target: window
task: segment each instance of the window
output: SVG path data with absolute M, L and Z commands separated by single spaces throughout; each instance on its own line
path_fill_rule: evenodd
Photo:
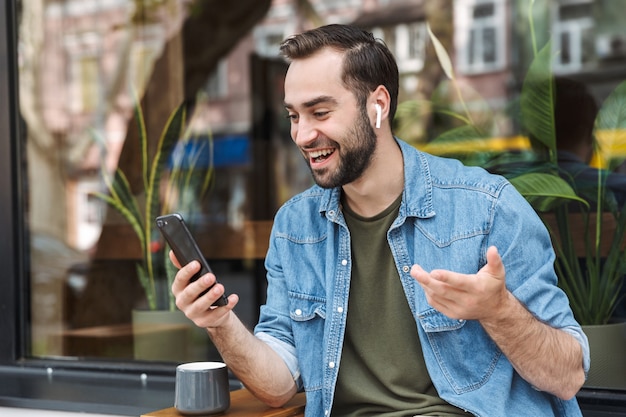
M 79 107 L 81 111 L 86 112 L 94 111 L 99 101 L 98 64 L 99 66 L 98 58 L 94 56 L 87 56 L 80 59 L 78 63 L 78 71 L 79 77 L 78 81 L 80 92 L 80 96 Z
M 455 32 L 455 46 L 458 56 L 460 69 L 466 73 L 482 73 L 501 69 L 505 62 L 505 27 L 506 23 L 505 14 L 505 3 L 501 0 L 481 0 L 461 1 L 455 0 L 454 16 L 457 21 L 457 28 Z
M 579 1 L 565 1 L 561 0 L 554 5 L 554 19 L 553 23 L 554 41 L 554 49 L 556 53 L 554 66 L 556 71 L 565 72 L 569 72 L 579 70 L 594 60 L 595 54 L 594 22 L 593 15 L 593 3 L 587 0 Z
M 172 81 L 182 68 L 182 57 L 172 54 L 159 69 L 157 84 L 148 84 L 166 43 L 183 24 L 173 20 L 169 10 L 174 2 L 150 2 L 149 7 L 166 7 L 167 13 L 148 13 L 151 19 L 161 17 L 163 22 L 134 22 L 132 0 L 86 0 L 46 3 L 41 10 L 23 3 L 19 16 L 13 0 L 0 7 L 0 93 L 2 187 L 0 201 L 3 269 L 0 281 L 0 303 L 3 313 L 0 348 L 0 405 L 26 405 L 36 408 L 60 408 L 76 411 L 104 411 L 134 416 L 173 405 L 173 378 L 176 362 L 220 359 L 204 332 L 175 311 L 179 321 L 169 324 L 164 317 L 147 323 L 132 316 L 149 302 L 140 284 L 136 266 L 142 257 L 139 242 L 125 218 L 96 194 L 107 191 L 105 179 L 129 158 L 125 169 L 140 166 L 138 137 L 133 92 L 149 96 L 141 106 L 152 153 L 168 115 L 184 97 Z M 262 246 L 256 245 L 255 235 L 267 239 L 269 214 L 252 223 L 248 189 L 251 169 L 249 125 L 228 122 L 246 133 L 236 141 L 237 149 L 220 144 L 211 157 L 216 161 L 211 200 L 199 200 L 197 193 L 181 193 L 181 199 L 190 199 L 198 210 L 186 212 L 189 225 L 212 223 L 207 229 L 227 239 L 204 239 L 215 242 L 209 253 L 211 265 L 229 287 L 248 298 L 237 313 L 252 327 L 262 298 Z M 202 108 L 194 113 L 191 151 L 185 157 L 188 165 L 178 165 L 180 184 L 198 183 L 199 174 L 208 172 L 210 158 L 197 158 L 194 149 L 206 150 L 211 131 Z M 166 160 L 171 181 L 176 161 Z M 68 97 L 61 106 L 46 97 Z M 145 193 L 136 191 L 138 205 L 143 207 Z M 131 184 L 141 177 L 141 169 L 128 177 Z M 249 116 L 245 108 L 239 107 L 236 115 Z M 262 185 L 256 188 L 260 194 L 267 190 Z M 247 68 L 242 68 L 242 79 L 247 76 Z M 58 123 L 54 114 L 68 123 Z M 150 241 L 149 250 L 159 245 Z M 158 280 L 167 285 L 164 274 Z
M 275 26 L 270 26 L 266 27 L 260 27 L 254 30 L 255 48 L 255 52 L 264 57 L 275 57 L 279 56 L 279 51 L 280 43 L 284 40 L 285 36 L 283 29 Z
M 228 85 L 227 74 L 228 62 L 223 59 L 218 64 L 215 70 L 210 75 L 206 85 L 206 91 L 210 99 L 211 98 L 218 98 L 226 96 L 228 93 Z
M 148 20 L 136 22 L 134 0 L 73 0 L 45 2 L 41 11 L 30 1 L 6 0 L 0 10 L 0 271 L 0 405 L 137 415 L 173 405 L 175 363 L 220 358 L 204 333 L 178 317 L 140 323 L 139 319 L 150 301 L 142 286 L 137 266 L 145 255 L 130 223 L 97 193 L 107 192 L 108 177 L 118 168 L 124 171 L 141 208 L 145 200 L 132 84 L 143 98 L 142 107 L 151 153 L 170 113 L 189 92 L 175 79 L 184 72 L 182 57 L 166 47 L 184 24 L 172 10 L 184 11 L 188 1 L 145 1 Z M 182 158 L 168 157 L 158 198 L 178 198 L 210 263 L 230 291 L 240 295 L 237 314 L 252 328 L 265 295 L 263 262 L 274 213 L 282 202 L 311 184 L 311 177 L 299 151 L 291 142 L 282 93 L 286 64 L 278 55 L 278 46 L 285 36 L 307 28 L 307 22 L 291 2 L 275 0 L 270 12 L 240 39 L 219 39 L 230 53 L 195 81 L 215 99 L 197 102 L 190 121 L 189 141 L 178 145 Z M 514 69 L 505 67 L 505 56 L 530 38 L 527 32 L 507 21 L 507 11 L 520 3 L 506 0 L 456 0 L 449 34 L 455 33 L 453 56 L 460 84 L 473 94 L 466 103 L 475 122 L 504 136 L 469 144 L 497 157 L 510 144 L 525 157 L 527 150 L 514 116 L 501 110 L 517 103 L 519 85 L 530 60 L 520 61 Z M 407 22 L 403 15 L 392 23 L 381 24 L 373 31 L 392 48 L 402 73 L 401 86 L 409 102 L 418 90 L 406 88 L 409 78 L 422 94 L 403 115 L 426 122 L 399 135 L 420 147 L 422 138 L 448 131 L 469 118 L 443 119 L 462 106 L 446 105 L 458 97 L 440 71 L 423 71 L 427 42 L 424 20 Z M 600 67 L 593 66 L 591 33 L 602 26 L 591 21 L 590 1 L 549 1 L 537 14 L 559 17 L 554 25 L 548 21 L 561 56 L 558 66 L 585 81 L 600 100 L 624 80 L 625 57 L 616 53 Z M 607 398 L 607 408 L 626 410 L 626 388 L 590 387 L 578 394 L 581 404 L 591 407 Z M 344 0 L 338 8 L 325 1 L 317 11 L 330 21 L 351 21 L 362 3 Z M 203 198 L 186 184 L 201 184 L 212 167 L 211 189 Z M 155 297 L 167 304 L 167 273 L 154 277 L 161 290 Z M 155 238 L 146 245 L 163 269 L 162 244 Z M 611 30 L 620 36 L 625 20 L 615 15 Z M 482 102 L 503 104 L 495 112 L 482 114 Z M 371 0 L 380 7 L 405 0 Z M 225 76 L 231 77 L 231 91 L 226 90 Z M 626 303 L 621 303 L 620 317 L 626 315 Z M 211 14 L 211 25 L 223 24 Z M 479 100 L 482 93 L 489 93 L 489 100 Z
M 99 42 L 98 35 L 92 31 L 67 35 L 65 39 L 65 50 L 71 61 L 70 75 L 73 92 L 70 108 L 77 113 L 90 113 L 96 110 L 97 104 L 101 101 L 100 92 L 101 82 L 100 59 Z
M 137 34 L 136 39 L 132 40 L 132 52 L 130 53 L 129 76 L 130 83 L 129 87 L 137 90 L 132 94 L 142 95 L 145 87 L 152 73 L 155 61 L 161 52 L 163 35 L 165 36 L 163 29 L 157 25 L 145 25 Z
M 424 53 L 427 36 L 425 23 L 421 22 L 405 24 L 398 25 L 395 30 L 396 34 L 395 39 L 395 54 L 398 61 L 399 70 L 401 73 L 412 72 L 418 72 L 422 69 L 425 52 Z
M 410 23 L 404 23 L 393 26 L 377 27 L 373 28 L 372 32 L 376 38 L 382 39 L 385 43 L 393 52 L 398 64 L 400 74 L 409 73 L 418 73 L 422 68 L 424 63 L 425 49 L 427 38 L 426 24 L 423 22 L 412 22 Z

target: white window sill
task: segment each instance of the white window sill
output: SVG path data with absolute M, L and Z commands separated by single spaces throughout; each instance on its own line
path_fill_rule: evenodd
M 34 414 L 38 417 L 111 417 L 111 415 L 74 412 L 60 411 L 42 410 L 38 410 L 23 408 L 4 407 L 0 407 L 0 416 L 5 417 L 32 417 Z

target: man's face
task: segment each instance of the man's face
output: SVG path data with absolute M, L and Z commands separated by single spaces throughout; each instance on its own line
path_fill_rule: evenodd
M 320 187 L 330 188 L 348 184 L 360 178 L 369 165 L 376 147 L 376 135 L 371 125 L 365 108 L 360 108 L 353 93 L 345 88 L 341 82 L 342 54 L 329 49 L 325 49 L 308 58 L 296 60 L 291 63 L 285 79 L 285 103 L 291 122 L 291 134 L 292 138 L 301 151 L 311 170 L 314 179 Z

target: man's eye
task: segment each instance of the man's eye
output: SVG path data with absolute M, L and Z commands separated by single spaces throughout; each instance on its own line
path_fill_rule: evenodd
M 319 111 L 314 113 L 315 117 L 320 118 L 327 116 L 330 112 L 328 111 Z
M 297 121 L 298 116 L 295 114 L 289 114 L 285 116 L 287 117 L 286 118 L 291 121 Z

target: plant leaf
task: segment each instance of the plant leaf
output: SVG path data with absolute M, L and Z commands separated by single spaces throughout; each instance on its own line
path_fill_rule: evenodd
M 585 200 L 577 196 L 575 192 L 568 183 L 557 175 L 541 173 L 528 173 L 510 179 L 510 181 L 515 187 L 537 211 L 542 212 L 549 211 L 563 204 L 574 201 L 587 205 Z
M 115 209 L 127 220 L 138 237 L 143 252 L 145 245 L 145 241 L 143 231 L 143 225 L 140 217 L 134 212 L 132 208 L 127 207 L 127 205 L 119 199 L 106 194 L 96 192 L 91 194 L 100 199 L 108 204 Z
M 148 276 L 154 280 L 154 268 L 158 267 L 155 265 L 150 247 L 153 229 L 152 225 L 160 204 L 159 197 L 159 190 L 160 182 L 163 170 L 168 161 L 170 155 L 173 148 L 176 143 L 183 135 L 186 118 L 186 103 L 183 103 L 171 114 L 163 130 L 158 142 L 155 155 L 154 155 L 147 183 L 145 215 L 146 226 L 144 230 L 146 245 L 144 249 L 144 258 L 146 261 L 147 272 Z
M 149 180 L 148 172 L 149 168 L 148 157 L 148 141 L 147 134 L 143 112 L 136 90 L 132 89 L 135 102 L 134 111 L 136 121 L 138 129 L 141 153 L 141 162 L 142 176 L 144 188 L 146 191 L 148 188 L 148 178 Z
M 444 72 L 449 79 L 454 80 L 454 73 L 452 63 L 450 58 L 447 52 L 442 44 L 434 34 L 431 29 L 429 24 L 427 24 L 427 30 L 434 47 L 437 57 L 442 68 Z
M 435 149 L 440 148 L 446 151 L 442 153 L 464 153 L 472 151 L 470 144 L 473 142 L 485 140 L 485 135 L 475 125 L 464 125 L 444 132 L 432 141 L 423 147 L 423 151 L 441 154 L 442 152 L 436 152 Z
M 622 81 L 605 100 L 599 110 L 594 129 L 594 135 L 600 143 L 601 151 L 600 153 L 603 157 L 603 166 L 607 167 L 611 171 L 622 162 L 623 158 L 614 158 L 613 151 L 616 146 L 623 146 L 626 142 L 626 81 Z
M 556 147 L 554 113 L 554 84 L 551 69 L 551 44 L 549 41 L 539 52 L 533 60 L 524 80 L 521 94 L 520 103 L 522 122 L 530 137 L 545 146 L 551 155 L 550 162 L 556 163 Z

